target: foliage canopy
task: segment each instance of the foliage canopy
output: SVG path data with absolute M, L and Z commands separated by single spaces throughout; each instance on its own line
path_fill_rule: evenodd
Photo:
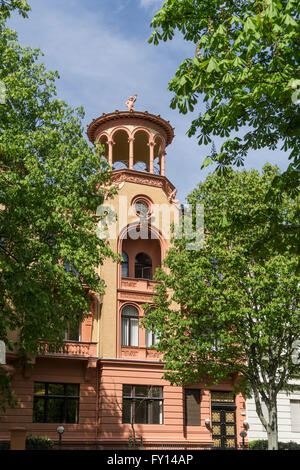
M 203 166 L 216 162 L 218 170 L 222 171 L 231 165 L 242 166 L 249 150 L 255 150 L 266 147 L 275 151 L 279 146 L 288 153 L 290 162 L 288 168 L 281 176 L 277 175 L 275 182 L 281 189 L 295 194 L 298 189 L 299 179 L 300 129 L 300 106 L 296 105 L 300 95 L 300 71 L 299 60 L 300 54 L 299 25 L 300 5 L 298 0 L 241 0 L 237 1 L 225 0 L 167 0 L 154 17 L 151 24 L 153 31 L 149 41 L 157 44 L 161 41 L 172 40 L 177 29 L 182 34 L 184 39 L 195 43 L 196 51 L 194 57 L 188 58 L 182 62 L 169 84 L 169 88 L 174 94 L 171 103 L 171 108 L 178 108 L 182 114 L 194 110 L 197 103 L 203 97 L 206 107 L 206 112 L 193 120 L 188 132 L 189 136 L 196 135 L 200 144 L 209 144 L 215 135 L 226 139 L 218 152 L 213 145 L 212 153 L 204 159 Z
M 0 337 L 10 350 L 14 347 L 9 331 L 18 331 L 17 344 L 19 356 L 24 361 L 28 355 L 36 355 L 41 339 L 57 345 L 62 345 L 63 334 L 69 327 L 74 328 L 88 313 L 92 293 L 101 294 L 105 285 L 96 272 L 105 257 L 114 257 L 106 241 L 97 237 L 95 228 L 100 218 L 96 216 L 97 207 L 102 203 L 110 182 L 110 170 L 98 147 L 90 148 L 84 136 L 82 124 L 83 110 L 79 108 L 74 110 L 56 96 L 55 82 L 58 77 L 57 72 L 49 72 L 39 60 L 40 51 L 19 45 L 16 33 L 6 26 L 6 20 L 13 8 L 18 8 L 25 16 L 28 9 L 26 2 L 13 1 L 0 3 L 0 78 L 5 94 L 0 111 Z M 9 389 L 9 375 L 1 367 L 0 382 L 1 395 L 11 399 Z
M 164 262 L 167 271 L 160 270 L 156 279 L 163 282 L 158 285 L 154 306 L 146 307 L 147 315 L 144 325 L 158 335 L 159 341 L 156 347 L 163 355 L 166 370 L 165 377 L 173 383 L 180 384 L 199 383 L 214 384 L 231 377 L 236 389 L 255 396 L 258 415 L 269 434 L 277 430 L 276 397 L 279 391 L 293 389 L 292 380 L 299 376 L 299 362 L 295 358 L 295 346 L 300 330 L 298 256 L 289 252 L 288 246 L 276 251 L 272 240 L 267 237 L 276 216 L 276 224 L 288 225 L 295 222 L 299 201 L 285 195 L 277 201 L 276 206 L 265 198 L 271 181 L 279 173 L 279 169 L 268 164 L 264 166 L 262 174 L 257 171 L 229 171 L 227 177 L 213 173 L 191 193 L 188 199 L 194 207 L 200 203 L 204 205 L 205 222 L 204 227 L 206 235 L 203 248 L 199 250 L 187 250 L 185 238 L 176 239 Z M 255 215 L 256 224 L 232 224 L 234 218 L 247 218 L 253 219 Z M 263 400 L 271 414 L 268 420 L 263 416 L 261 408 Z

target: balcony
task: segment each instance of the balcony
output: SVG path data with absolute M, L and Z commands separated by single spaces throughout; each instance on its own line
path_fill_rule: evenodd
M 158 282 L 151 280 L 138 278 L 140 279 L 134 278 L 122 278 L 121 281 L 121 290 L 132 291 L 138 291 L 142 292 L 153 293 L 154 291 L 154 287 L 157 283 Z
M 97 342 L 69 341 L 64 341 L 64 347 L 57 349 L 55 346 L 44 343 L 41 343 L 41 351 L 40 356 L 50 356 L 72 358 L 82 358 L 97 357 Z

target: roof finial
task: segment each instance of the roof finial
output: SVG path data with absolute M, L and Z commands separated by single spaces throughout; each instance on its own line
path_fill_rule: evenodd
M 127 103 L 125 103 L 128 109 L 128 111 L 132 111 L 133 109 L 134 103 L 136 100 L 137 96 L 136 92 L 134 95 L 134 99 L 131 95 L 129 98 L 126 102 Z

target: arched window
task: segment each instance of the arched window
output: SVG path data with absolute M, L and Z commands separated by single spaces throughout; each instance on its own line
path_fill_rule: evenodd
M 128 305 L 122 309 L 121 318 L 121 342 L 122 346 L 138 346 L 138 334 L 139 330 L 138 323 L 138 310 L 134 306 Z
M 141 129 L 134 133 L 134 141 L 133 145 L 134 159 L 134 169 L 138 171 L 143 171 L 148 172 L 149 170 L 150 157 L 149 134 Z
M 144 253 L 140 253 L 136 255 L 135 262 L 135 278 L 152 279 L 152 261 L 150 257 L 146 254 Z
M 123 259 L 121 266 L 122 273 L 121 274 L 122 278 L 127 278 L 128 276 L 128 256 L 126 252 L 124 251 L 122 251 L 122 255 Z

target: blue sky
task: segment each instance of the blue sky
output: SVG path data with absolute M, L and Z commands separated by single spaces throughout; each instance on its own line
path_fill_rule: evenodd
M 59 71 L 60 79 L 57 83 L 59 97 L 65 100 L 71 107 L 83 106 L 86 112 L 84 127 L 103 113 L 126 109 L 125 102 L 132 93 L 139 94 L 134 109 L 160 115 L 175 127 L 175 137 L 172 144 L 167 148 L 166 167 L 166 175 L 178 190 L 178 196 L 181 202 L 185 202 L 185 197 L 213 168 L 200 169 L 204 158 L 210 151 L 210 147 L 198 146 L 196 138 L 188 138 L 186 134 L 192 118 L 205 109 L 200 101 L 194 113 L 182 115 L 176 110 L 171 110 L 169 106 L 172 95 L 168 88 L 168 84 L 182 60 L 194 55 L 194 45 L 186 42 L 178 35 L 172 41 L 155 46 L 147 42 L 151 32 L 150 23 L 154 13 L 162 6 L 163 0 L 28 0 L 32 9 L 27 20 L 14 15 L 10 22 L 10 27 L 17 30 L 21 44 L 40 48 L 45 56 L 41 59 L 49 69 Z M 266 149 L 251 152 L 248 157 L 246 167 L 260 169 L 267 162 L 276 163 L 284 170 L 288 165 L 287 155 L 282 151 L 273 152 Z M 223 141 L 216 139 L 216 145 Z

